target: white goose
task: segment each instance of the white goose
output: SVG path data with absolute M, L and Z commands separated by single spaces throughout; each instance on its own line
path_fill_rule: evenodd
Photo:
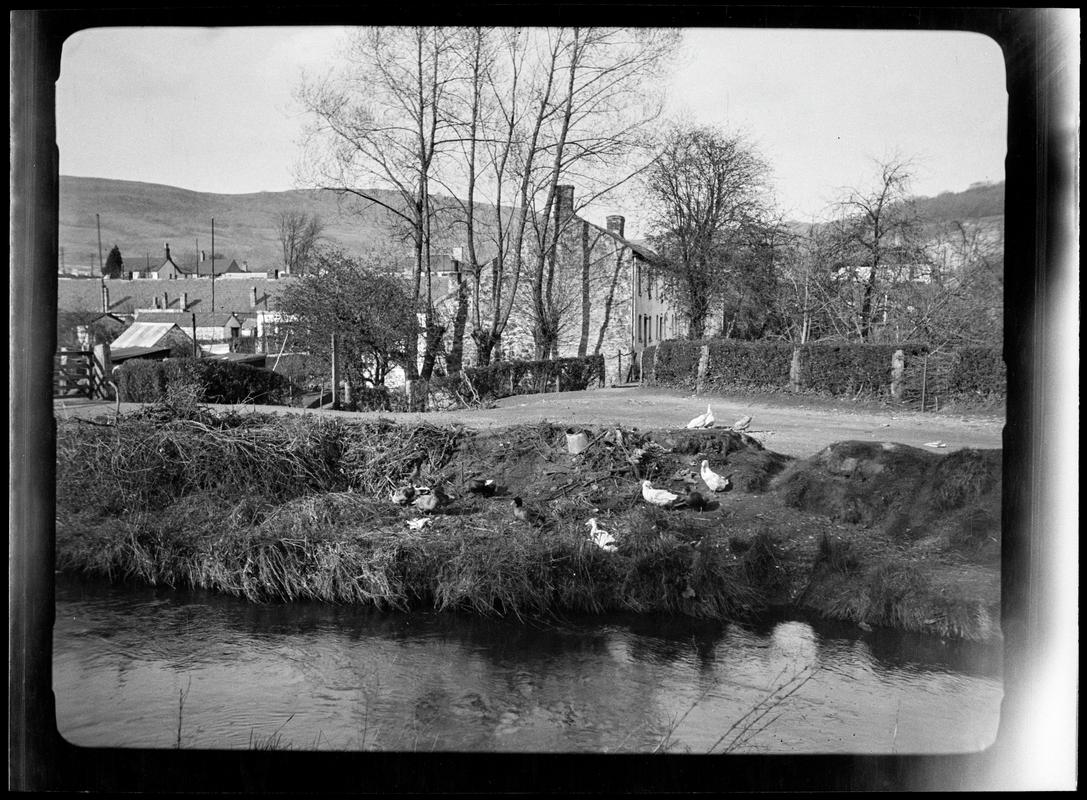
M 690 429 L 701 428 L 707 428 L 711 427 L 715 424 L 716 420 L 714 416 L 710 405 L 707 405 L 707 411 L 691 420 L 687 423 L 686 428 Z
M 617 549 L 614 537 L 606 531 L 598 527 L 596 518 L 590 518 L 586 523 L 590 528 L 590 540 L 604 551 L 613 552 Z
M 650 504 L 662 507 L 668 506 L 678 499 L 678 495 L 666 490 L 653 488 L 649 480 L 642 480 L 642 497 Z
M 701 476 L 708 488 L 715 492 L 719 492 L 726 491 L 732 488 L 731 475 L 727 476 L 723 476 L 710 469 L 708 460 L 702 460 L 701 465 Z

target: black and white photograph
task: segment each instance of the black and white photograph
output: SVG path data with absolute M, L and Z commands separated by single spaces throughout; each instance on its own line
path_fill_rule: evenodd
M 232 790 L 482 791 L 606 789 L 629 791 L 749 788 L 1074 789 L 1075 701 L 1078 430 L 1077 229 L 1078 65 L 1079 11 L 1063 9 L 929 25 L 879 24 L 813 24 L 813 15 L 737 24 L 678 13 L 655 20 L 615 13 L 533 15 L 532 20 L 472 14 L 402 20 L 194 15 L 113 16 L 54 35 L 48 12 L 12 12 L 12 42 L 54 42 L 36 73 L 30 44 L 13 51 L 9 653 L 9 788 L 218 789 Z

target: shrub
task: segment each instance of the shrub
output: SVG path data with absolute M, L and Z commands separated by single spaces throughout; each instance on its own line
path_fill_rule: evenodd
M 968 347 L 957 350 L 958 360 L 957 368 L 951 377 L 949 389 L 953 395 L 971 395 L 1006 394 L 1006 371 L 1001 349 L 990 347 Z
M 700 340 L 666 340 L 657 345 L 657 353 L 653 379 L 656 384 L 681 388 L 695 388 L 702 347 L 704 342 Z M 653 358 L 649 353 L 645 358 Z
M 719 389 L 738 385 L 747 388 L 782 388 L 788 386 L 793 347 L 787 343 L 767 342 L 753 342 L 719 339 L 709 341 L 709 357 L 705 382 L 708 387 Z
M 140 359 L 132 359 L 119 366 L 115 374 L 117 382 L 120 400 L 124 402 L 158 402 L 166 396 L 166 376 L 162 362 Z
M 648 384 L 652 384 L 656 383 L 656 377 L 654 363 L 654 359 L 658 346 L 656 345 L 651 345 L 644 348 L 641 354 L 641 364 L 642 380 Z
M 288 386 L 287 378 L 269 370 L 231 362 L 209 359 L 180 358 L 157 362 L 135 359 L 123 364 L 118 371 L 118 384 L 121 400 L 125 402 L 157 402 L 165 399 L 171 390 L 181 391 L 181 387 L 197 387 L 196 392 L 186 388 L 186 393 L 192 392 L 197 401 L 211 403 L 240 403 L 245 402 L 280 403 Z
M 546 392 L 558 387 L 562 391 L 584 390 L 590 386 L 603 384 L 605 364 L 603 355 L 542 360 L 515 360 L 495 362 L 484 367 L 465 368 L 460 374 L 435 378 L 430 382 L 430 391 L 442 401 L 458 404 L 498 399 L 513 395 Z

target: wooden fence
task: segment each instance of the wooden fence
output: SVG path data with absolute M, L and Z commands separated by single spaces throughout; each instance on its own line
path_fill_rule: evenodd
M 90 350 L 62 350 L 54 354 L 53 385 L 53 398 L 79 397 L 111 399 L 110 360 L 108 345 L 102 345 L 100 354 Z

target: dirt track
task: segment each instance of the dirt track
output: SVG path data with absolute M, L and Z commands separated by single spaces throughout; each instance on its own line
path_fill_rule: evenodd
M 833 442 L 850 440 L 895 442 L 921 447 L 936 441 L 945 442 L 945 448 L 929 448 L 934 452 L 946 453 L 963 448 L 1002 449 L 1003 418 L 997 414 L 971 415 L 876 409 L 805 398 L 770 399 L 712 395 L 690 395 L 681 392 L 637 387 L 516 396 L 498 401 L 493 408 L 424 413 L 317 412 L 279 406 L 233 406 L 237 409 L 276 413 L 316 413 L 354 418 L 388 418 L 399 422 L 424 421 L 439 425 L 457 423 L 476 429 L 491 429 L 546 420 L 567 425 L 638 427 L 644 429 L 682 428 L 692 417 L 704 412 L 709 402 L 720 426 L 728 426 L 746 414 L 753 418 L 748 432 L 769 450 L 796 457 L 811 456 Z M 117 404 L 108 401 L 54 400 L 57 417 L 111 415 Z M 133 404 L 121 404 L 122 413 L 137 407 Z

